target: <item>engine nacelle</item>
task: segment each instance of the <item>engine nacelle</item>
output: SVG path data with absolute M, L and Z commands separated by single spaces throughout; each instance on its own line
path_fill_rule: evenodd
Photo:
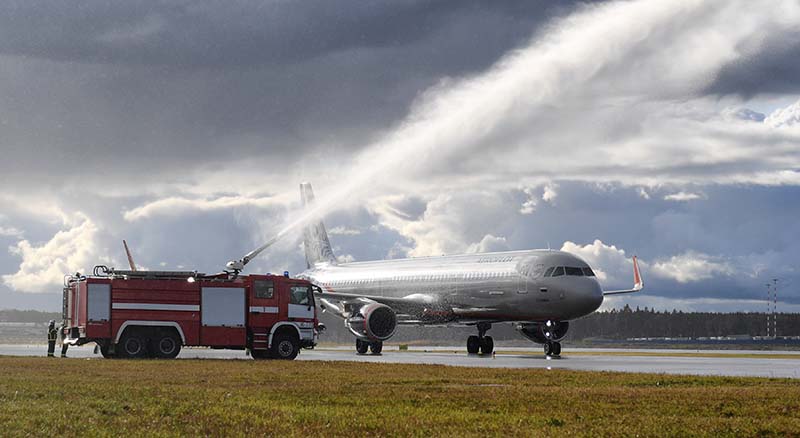
M 569 326 L 569 321 L 563 321 L 559 322 L 553 321 L 547 321 L 549 322 L 518 323 L 514 325 L 515 329 L 527 338 L 534 342 L 541 344 L 545 344 L 549 341 L 559 341 L 566 336 Z
M 393 309 L 383 304 L 377 303 L 371 303 L 361 307 L 349 318 L 345 320 L 345 324 L 354 335 L 362 339 L 366 339 L 376 341 L 383 341 L 390 338 L 394 334 L 397 324 L 397 316 Z

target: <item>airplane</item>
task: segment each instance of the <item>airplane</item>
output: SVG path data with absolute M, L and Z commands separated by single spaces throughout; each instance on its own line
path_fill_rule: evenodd
M 630 289 L 603 291 L 592 268 L 578 256 L 563 251 L 545 250 L 526 250 L 344 263 L 337 263 L 323 221 L 317 220 L 308 224 L 303 231 L 305 255 L 308 269 L 297 276 L 309 280 L 318 287 L 315 294 L 323 311 L 330 311 L 344 320 L 346 326 L 356 339 L 357 354 L 380 354 L 384 342 L 392 336 L 399 325 L 474 326 L 479 333 L 467 338 L 467 353 L 491 355 L 494 349 L 493 338 L 485 334 L 494 323 L 511 323 L 517 331 L 530 340 L 543 345 L 545 355 L 558 357 L 561 353 L 561 341 L 567 333 L 570 321 L 590 314 L 600 307 L 605 296 L 637 292 L 643 289 L 637 258 L 633 257 L 634 286 Z M 303 207 L 308 208 L 314 201 L 313 189 L 309 183 L 300 183 Z

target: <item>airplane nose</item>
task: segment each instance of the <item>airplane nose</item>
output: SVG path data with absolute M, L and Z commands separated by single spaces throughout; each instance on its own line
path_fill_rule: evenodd
M 603 301 L 603 297 L 602 288 L 596 280 L 593 279 L 589 282 L 581 289 L 581 301 L 583 302 L 582 313 L 587 314 L 592 313 L 600 307 Z

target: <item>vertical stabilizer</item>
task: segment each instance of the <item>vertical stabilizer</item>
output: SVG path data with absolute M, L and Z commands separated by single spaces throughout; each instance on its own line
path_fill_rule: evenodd
M 308 268 L 312 268 L 316 263 L 325 263 L 336 264 L 336 259 L 333 253 L 324 224 L 322 223 L 321 219 L 312 219 L 305 227 L 303 233 L 305 254 Z M 307 209 L 311 208 L 310 206 L 314 201 L 314 196 L 312 187 L 310 183 L 305 182 L 300 184 L 301 198 L 303 206 Z

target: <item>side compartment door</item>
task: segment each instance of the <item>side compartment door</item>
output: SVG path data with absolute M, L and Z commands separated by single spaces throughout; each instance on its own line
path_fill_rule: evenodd
M 245 319 L 245 287 L 210 287 L 202 286 L 201 291 L 201 345 L 212 346 L 239 347 L 245 345 L 246 336 Z

